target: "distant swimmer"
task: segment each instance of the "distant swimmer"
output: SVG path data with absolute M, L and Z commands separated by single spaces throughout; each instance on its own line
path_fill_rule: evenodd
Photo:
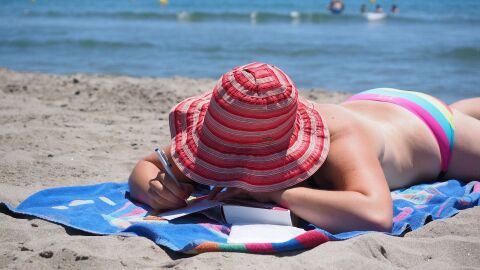
M 328 8 L 332 14 L 341 14 L 343 11 L 345 7 L 345 5 L 342 0 L 332 0 L 329 5 Z
M 381 5 L 377 4 L 375 9 L 375 13 L 384 13 L 383 8 L 382 9 Z
M 366 4 L 362 4 L 360 8 L 360 12 L 363 14 L 369 11 L 368 10 L 368 9 Z
M 391 8 L 391 13 L 396 14 L 400 13 L 400 8 L 395 4 L 393 4 Z

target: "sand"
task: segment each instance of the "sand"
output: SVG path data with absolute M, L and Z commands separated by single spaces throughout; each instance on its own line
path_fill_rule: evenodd
M 32 193 L 45 188 L 73 185 L 81 185 L 109 181 L 124 182 L 137 160 L 151 151 L 155 147 L 169 142 L 168 113 L 173 105 L 186 97 L 210 90 L 216 81 L 209 79 L 171 78 L 165 79 L 116 76 L 76 75 L 60 76 L 32 73 L 20 73 L 0 68 L 0 200 L 15 205 Z M 192 256 L 175 253 L 158 246 L 149 240 L 141 237 L 101 236 L 90 235 L 35 218 L 13 215 L 4 208 L 0 212 L 0 268 L 68 269 L 111 268 L 237 269 L 253 268 L 258 269 L 352 269 L 418 268 L 425 269 L 474 269 L 480 265 L 480 207 L 462 211 L 454 217 L 429 223 L 423 228 L 400 237 L 395 237 L 374 233 L 341 242 L 329 242 L 307 251 L 282 253 L 274 255 L 261 255 L 230 253 L 209 253 Z M 320 102 L 340 102 L 348 95 L 344 93 L 301 89 L 301 94 L 310 99 Z

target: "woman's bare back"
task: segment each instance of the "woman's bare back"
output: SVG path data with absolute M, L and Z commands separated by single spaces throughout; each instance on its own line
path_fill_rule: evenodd
M 317 107 L 325 118 L 330 129 L 332 145 L 335 145 L 335 137 L 346 132 L 361 132 L 365 134 L 364 141 L 377 156 L 384 173 L 390 189 L 400 188 L 423 182 L 435 180 L 441 171 L 440 167 L 441 161 L 440 148 L 432 132 L 422 120 L 407 110 L 395 104 L 373 101 L 355 101 L 338 105 L 321 105 Z M 446 175 L 447 178 L 456 178 L 462 180 L 468 180 L 480 176 L 480 142 L 478 138 L 480 131 L 480 121 L 464 114 L 458 110 L 454 110 L 455 127 L 455 141 L 449 168 Z M 356 130 L 351 129 L 350 126 L 357 126 Z M 327 162 L 324 167 L 328 167 L 328 157 Z M 323 174 L 321 169 L 318 174 Z

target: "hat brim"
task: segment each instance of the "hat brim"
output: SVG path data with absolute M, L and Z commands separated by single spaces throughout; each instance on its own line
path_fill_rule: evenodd
M 289 145 L 285 145 L 281 151 L 257 153 L 248 150 L 248 147 L 239 145 L 237 151 L 218 151 L 218 147 L 212 147 L 216 142 L 209 135 L 210 131 L 204 123 L 204 119 L 210 102 L 211 92 L 203 95 L 189 98 L 179 103 L 171 110 L 169 119 L 172 139 L 171 144 L 171 155 L 178 168 L 189 178 L 199 183 L 208 185 L 226 187 L 236 187 L 255 192 L 266 192 L 283 189 L 303 181 L 314 174 L 324 162 L 328 154 L 330 141 L 329 131 L 326 124 L 316 109 L 314 104 L 306 100 L 299 98 L 294 128 L 286 135 L 290 136 Z M 279 149 L 276 140 L 266 141 L 262 148 L 267 150 L 271 144 L 271 149 Z

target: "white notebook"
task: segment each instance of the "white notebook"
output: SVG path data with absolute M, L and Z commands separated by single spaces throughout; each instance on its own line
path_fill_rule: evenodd
M 291 226 L 274 225 L 268 224 L 249 224 L 237 225 L 233 224 L 229 236 L 227 240 L 228 243 L 279 243 L 287 241 L 305 232 L 305 230 L 303 229 Z
M 203 199 L 189 205 L 183 208 L 160 213 L 156 216 L 166 220 L 171 220 L 194 213 L 202 213 L 220 222 L 225 222 L 229 224 L 272 224 L 277 225 L 292 226 L 292 220 L 289 210 L 272 204 L 247 201 L 221 202 Z

